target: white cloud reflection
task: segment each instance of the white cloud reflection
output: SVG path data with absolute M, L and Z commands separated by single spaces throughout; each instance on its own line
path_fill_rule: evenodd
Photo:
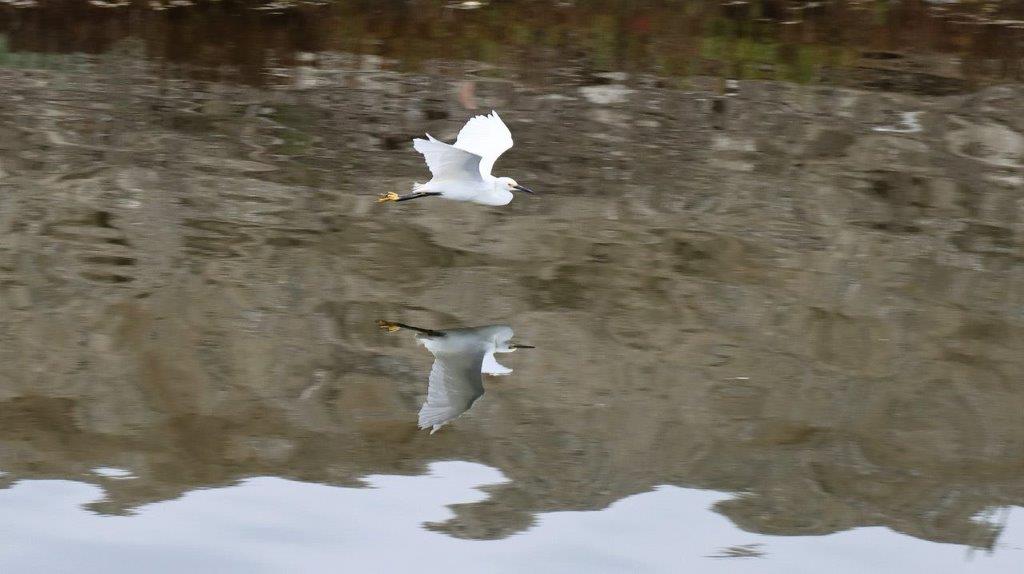
M 461 540 L 421 528 L 424 522 L 440 522 L 452 516 L 446 505 L 486 499 L 478 487 L 506 480 L 496 469 L 474 463 L 446 462 L 432 464 L 429 476 L 370 476 L 365 481 L 373 488 L 342 488 L 271 478 L 254 478 L 232 487 L 190 492 L 179 499 L 147 505 L 132 516 L 99 516 L 80 508 L 102 494 L 95 486 L 69 481 L 24 481 L 0 492 L 0 531 L 3 535 L 0 572 L 150 572 L 418 572 L 556 573 L 567 572 L 664 572 L 783 573 L 806 572 L 853 573 L 954 572 L 1017 573 L 1024 560 L 1024 512 L 1013 508 L 995 553 L 971 552 L 961 546 L 927 542 L 880 528 L 865 528 L 818 537 L 770 536 L 742 532 L 709 507 L 730 496 L 712 491 L 668 487 L 623 499 L 603 511 L 550 513 L 539 516 L 536 525 L 527 532 L 494 542 Z M 722 554 L 745 553 L 748 548 L 763 557 L 714 558 Z

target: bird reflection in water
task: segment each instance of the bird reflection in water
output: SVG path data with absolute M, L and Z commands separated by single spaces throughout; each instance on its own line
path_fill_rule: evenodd
M 514 332 L 508 325 L 492 325 L 477 327 L 442 330 L 434 330 L 415 327 L 401 323 L 381 320 L 377 324 L 388 333 L 404 329 L 415 331 L 417 340 L 431 352 L 435 358 L 429 377 L 427 399 L 419 411 L 419 429 L 431 428 L 431 435 L 446 424 L 462 415 L 484 394 L 482 374 L 497 375 L 508 375 L 512 370 L 498 363 L 494 353 L 508 353 L 533 346 L 510 343 Z

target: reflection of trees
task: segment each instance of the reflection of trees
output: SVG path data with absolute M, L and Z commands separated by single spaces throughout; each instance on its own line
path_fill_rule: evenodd
M 142 38 L 148 55 L 193 64 L 216 76 L 231 73 L 221 68 L 228 63 L 248 82 L 265 82 L 268 68 L 303 63 L 299 53 L 327 51 L 371 53 L 395 59 L 407 69 L 433 59 L 466 59 L 536 70 L 539 61 L 558 66 L 568 59 L 594 69 L 651 71 L 673 76 L 711 74 L 743 79 L 846 82 L 846 75 L 829 71 L 835 69 L 873 70 L 877 73 L 921 73 L 920 67 L 935 67 L 940 80 L 951 72 L 921 54 L 956 54 L 964 58 L 957 75 L 970 79 L 1021 77 L 1020 27 L 1011 23 L 1024 17 L 1024 4 L 1018 1 L 990 5 L 978 3 L 936 6 L 920 1 L 884 3 L 842 2 L 818 4 L 802 2 L 768 1 L 723 5 L 718 2 L 583 2 L 564 8 L 547 2 L 491 3 L 485 10 L 449 10 L 444 1 L 426 3 L 340 2 L 318 6 L 295 1 L 289 10 L 258 10 L 265 2 L 197 2 L 193 7 L 153 10 L 143 7 L 101 9 L 79 2 L 57 0 L 33 9 L 0 8 L 0 30 L 6 30 L 11 50 L 42 52 L 102 52 L 116 48 L 128 34 Z M 927 74 L 916 83 L 937 81 Z M 855 77 L 851 80 L 871 86 L 870 81 Z

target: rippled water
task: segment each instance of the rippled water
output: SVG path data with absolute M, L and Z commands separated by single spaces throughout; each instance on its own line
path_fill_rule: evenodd
M 1024 559 L 1024 310 L 1024 3 L 900 3 L 537 2 L 284 5 L 207 3 L 163 10 L 56 2 L 26 8 L 0 2 L 0 510 L 0 571 L 370 571 L 775 572 L 1015 572 Z M 540 192 L 500 209 L 430 200 L 380 205 L 376 194 L 407 189 L 428 174 L 409 141 L 425 131 L 450 142 L 469 115 L 498 109 L 518 143 L 495 168 Z M 535 348 L 500 358 L 514 373 L 486 380 L 487 392 L 466 415 L 432 436 L 415 428 L 432 358 L 407 332 L 383 333 L 379 318 L 435 329 L 504 323 Z

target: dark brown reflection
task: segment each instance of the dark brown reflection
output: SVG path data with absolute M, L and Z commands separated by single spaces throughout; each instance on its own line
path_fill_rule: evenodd
M 456 58 L 477 61 L 483 75 L 502 73 L 483 64 L 524 69 L 529 82 L 544 82 L 549 69 L 562 67 L 567 59 L 582 63 L 587 70 L 650 72 L 672 77 L 708 74 L 732 78 L 814 82 L 890 91 L 950 94 L 1003 79 L 1020 80 L 1023 76 L 1024 2 L 1017 0 L 987 3 L 941 3 L 913 0 L 900 2 L 761 0 L 747 2 L 693 1 L 683 3 L 663 0 L 563 2 L 537 1 L 493 2 L 478 10 L 454 10 L 450 0 L 416 2 L 261 0 L 184 1 L 156 0 L 34 0 L 30 2 L 0 1 L 0 59 L 30 60 L 41 54 L 126 52 L 146 55 L 167 65 L 170 71 L 207 79 L 230 79 L 256 84 L 275 84 L 286 80 L 281 68 L 321 66 L 320 52 L 349 52 L 383 57 L 399 70 L 444 65 L 441 61 Z
M 999 527 L 974 518 L 993 507 L 1024 504 L 1024 386 L 1024 267 L 1020 204 L 1024 89 L 1015 83 L 951 96 L 930 96 L 760 80 L 740 81 L 721 97 L 718 80 L 692 76 L 685 91 L 649 75 L 607 74 L 585 82 L 577 68 L 550 69 L 547 83 L 474 77 L 394 71 L 369 58 L 338 53 L 316 70 L 296 70 L 292 86 L 266 89 L 161 75 L 146 61 L 126 54 L 63 59 L 61 66 L 0 68 L 0 379 L 0 465 L 6 480 L 57 477 L 101 483 L 108 496 L 93 508 L 110 514 L 259 474 L 350 486 L 369 473 L 417 473 L 439 458 L 478 461 L 500 469 L 512 480 L 435 528 L 463 538 L 500 538 L 529 527 L 538 511 L 598 508 L 663 483 L 742 493 L 718 508 L 743 529 L 806 535 L 879 524 L 926 539 L 992 547 Z M 422 325 L 484 324 L 514 318 L 518 335 L 539 348 L 508 362 L 517 374 L 488 388 L 487 400 L 434 437 L 415 430 L 429 355 L 377 332 L 379 316 Z M 473 105 L 500 109 L 518 141 L 497 168 L 543 186 L 545 197 L 494 210 L 452 203 L 381 207 L 373 201 L 379 192 L 404 189 L 427 172 L 404 141 L 424 131 L 451 140 Z M 133 480 L 106 479 L 89 472 L 98 466 L 130 469 Z

